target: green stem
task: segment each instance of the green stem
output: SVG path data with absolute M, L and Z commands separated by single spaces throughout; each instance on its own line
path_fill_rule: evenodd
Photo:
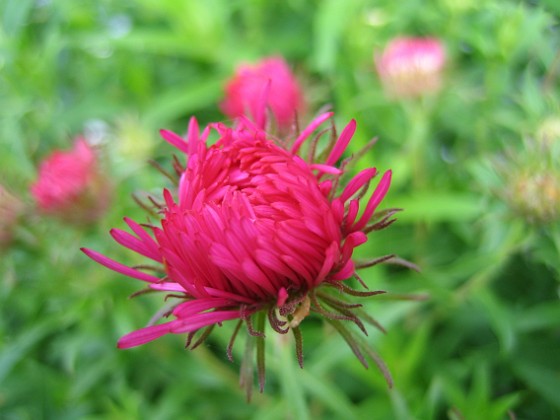
M 427 162 L 429 156 L 427 152 L 432 145 L 427 144 L 430 127 L 430 122 L 431 106 L 419 100 L 419 101 L 403 103 L 403 106 L 410 128 L 405 145 L 407 151 L 409 164 L 412 169 L 412 177 L 411 184 L 413 189 L 413 193 L 417 193 L 426 189 L 428 185 Z M 421 264 L 421 257 L 423 252 L 426 248 L 425 243 L 427 235 L 427 227 L 424 222 L 418 221 L 415 228 L 414 235 L 414 242 L 417 248 L 415 261 Z
M 276 334 L 277 343 L 276 348 L 280 362 L 279 376 L 286 404 L 286 409 L 289 410 L 290 418 L 301 420 L 306 420 L 310 418 L 304 391 L 302 385 L 297 379 L 298 369 L 294 359 L 293 348 L 294 345 L 292 337 L 288 334 L 284 335 Z
M 427 106 L 422 102 L 411 102 L 402 104 L 407 118 L 407 122 L 410 128 L 406 140 L 405 147 L 407 151 L 409 163 L 412 170 L 412 183 L 415 190 L 419 190 L 425 188 L 426 180 L 426 165 L 428 145 L 426 144 L 430 126 L 430 112 Z

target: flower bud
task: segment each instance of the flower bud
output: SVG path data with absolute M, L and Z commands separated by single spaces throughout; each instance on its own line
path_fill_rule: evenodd
M 220 106 L 225 115 L 231 118 L 243 116 L 249 116 L 262 128 L 264 128 L 266 116 L 262 111 L 270 111 L 281 129 L 289 128 L 294 122 L 296 115 L 304 111 L 305 105 L 299 84 L 285 61 L 279 57 L 271 57 L 263 60 L 253 65 L 243 64 L 238 67 L 233 78 L 229 80 L 225 88 L 225 97 Z
M 434 38 L 410 38 L 400 37 L 390 42 L 380 56 L 375 59 L 377 71 L 386 90 L 391 96 L 399 98 L 416 97 L 435 92 L 439 90 L 442 82 L 442 73 L 446 59 L 444 48 L 441 42 Z
M 545 120 L 538 128 L 536 134 L 536 141 L 543 147 L 549 148 L 554 146 L 556 144 L 560 144 L 560 118 L 556 118 L 552 117 Z
M 543 171 L 541 172 L 526 174 L 521 173 L 512 178 L 509 197 L 512 208 L 532 223 L 549 223 L 560 219 L 560 175 L 552 171 Z

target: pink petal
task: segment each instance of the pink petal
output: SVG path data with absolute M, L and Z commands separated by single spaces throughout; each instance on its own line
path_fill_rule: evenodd
M 280 307 L 284 305 L 288 297 L 289 297 L 288 293 L 284 287 L 281 287 L 279 291 L 278 290 L 277 303 L 277 307 Z
M 317 163 L 309 165 L 310 169 L 315 170 L 317 170 L 323 173 L 331 174 L 335 175 L 339 175 L 343 172 L 341 170 L 335 167 L 325 164 L 320 164 Z
M 343 202 L 344 202 L 353 195 L 368 182 L 376 175 L 377 171 L 375 168 L 369 168 L 359 172 L 357 175 L 350 180 L 345 188 L 339 198 Z
M 120 244 L 125 247 L 137 253 L 156 261 L 161 262 L 161 256 L 158 254 L 154 254 L 152 249 L 145 245 L 144 242 L 138 239 L 129 233 L 125 231 L 115 228 L 110 230 L 111 236 Z
M 150 288 L 154 290 L 161 291 L 167 291 L 176 292 L 187 293 L 187 292 L 184 287 L 177 283 L 173 282 L 162 282 L 160 283 L 156 283 L 149 285 Z
M 238 309 L 234 311 L 216 311 L 195 315 L 188 318 L 177 320 L 170 332 L 176 334 L 195 331 L 203 327 L 229 320 L 240 318 L 240 313 Z
M 376 208 L 380 203 L 386 194 L 388 190 L 390 185 L 392 172 L 390 171 L 385 172 L 382 178 L 371 197 L 362 216 L 358 222 L 351 228 L 354 230 L 360 230 L 364 228 L 370 219 L 374 212 Z
M 188 143 L 181 137 L 175 133 L 171 132 L 172 131 L 162 129 L 160 132 L 161 137 L 169 143 L 178 149 L 187 154 L 189 153 Z
M 328 165 L 334 165 L 340 158 L 347 147 L 356 130 L 356 122 L 353 118 L 347 125 L 344 129 L 331 152 L 328 157 L 325 163 Z
M 159 252 L 159 247 L 157 243 L 139 224 L 127 217 L 124 217 L 124 220 L 135 234 L 144 242 L 144 244 L 150 248 L 153 256 L 157 256 L 157 261 L 162 262 L 161 256 Z
M 171 332 L 171 328 L 179 322 L 175 320 L 170 322 L 158 325 L 150 326 L 134 331 L 120 338 L 117 345 L 118 348 L 123 349 L 129 348 L 144 344 Z
M 144 281 L 152 283 L 160 282 L 162 280 L 160 278 L 150 275 L 117 262 L 93 250 L 85 248 L 81 248 L 82 252 L 84 252 L 88 257 L 112 270 L 130 277 L 138 279 Z
M 179 318 L 185 318 L 192 315 L 198 314 L 204 311 L 217 308 L 235 305 L 235 302 L 229 299 L 219 298 L 205 298 L 201 299 L 198 299 L 187 301 L 178 305 L 173 311 L 173 315 Z
M 322 114 L 316 118 L 303 130 L 294 143 L 290 152 L 295 155 L 299 150 L 299 149 L 303 143 L 312 133 L 318 127 L 324 122 L 332 117 L 335 114 L 332 112 L 329 112 Z
M 355 271 L 355 266 L 352 260 L 348 260 L 342 268 L 337 272 L 332 274 L 330 277 L 333 280 L 343 280 L 347 279 L 352 276 Z

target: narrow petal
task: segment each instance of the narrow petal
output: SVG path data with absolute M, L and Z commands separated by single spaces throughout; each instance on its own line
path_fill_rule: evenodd
M 152 249 L 144 244 L 144 242 L 135 237 L 129 233 L 120 229 L 115 228 L 110 230 L 110 233 L 114 240 L 123 246 L 135 252 L 158 262 L 161 262 L 161 256 L 156 253 L 154 254 Z
M 129 348 L 141 345 L 154 340 L 166 334 L 170 333 L 172 327 L 176 325 L 179 321 L 175 320 L 167 323 L 147 327 L 134 331 L 120 338 L 117 345 L 118 348 L 123 349 Z
M 152 283 L 156 283 L 161 281 L 161 279 L 157 277 L 153 276 L 132 268 L 117 262 L 93 250 L 85 248 L 81 248 L 82 252 L 84 252 L 88 257 L 112 270 L 130 277 L 138 279 L 144 281 Z
M 150 248 L 153 256 L 158 256 L 157 261 L 162 262 L 158 244 L 139 224 L 127 217 L 124 217 L 124 220 L 134 233 L 142 240 L 144 244 Z
M 335 114 L 332 112 L 328 112 L 323 114 L 322 114 L 316 118 L 303 130 L 294 143 L 291 150 L 291 154 L 296 154 L 303 143 L 313 132 L 318 127 L 324 122 L 331 118 Z
M 339 159 L 342 155 L 346 149 L 348 145 L 356 130 L 356 122 L 353 118 L 347 125 L 342 132 L 334 147 L 328 157 L 326 161 L 326 165 L 334 165 Z
M 335 280 L 344 280 L 350 278 L 353 274 L 355 270 L 355 266 L 352 260 L 348 260 L 345 264 L 338 272 L 334 273 L 330 276 L 330 279 Z
M 197 121 L 195 117 L 191 117 L 189 121 L 187 132 L 187 153 L 190 157 L 197 152 L 198 145 L 200 141 L 199 136 L 199 126 Z
M 374 212 L 376 208 L 380 203 L 386 194 L 389 188 L 391 180 L 391 171 L 387 171 L 383 176 L 368 202 L 363 214 L 358 222 L 353 226 L 352 230 L 360 230 L 364 228 L 370 219 Z
M 377 171 L 375 168 L 369 168 L 359 172 L 356 176 L 351 179 L 343 191 L 339 198 L 342 202 L 346 201 L 368 182 L 376 175 Z
M 214 311 L 196 315 L 183 319 L 177 320 L 170 332 L 176 334 L 195 331 L 203 327 L 214 324 L 233 319 L 240 318 L 240 313 L 238 309 L 234 311 Z
M 327 164 L 318 164 L 317 163 L 309 165 L 311 170 L 317 170 L 323 173 L 338 175 L 342 174 L 342 170 L 339 169 L 335 167 L 331 166 Z
M 177 134 L 168 130 L 161 129 L 160 132 L 161 137 L 169 143 L 178 149 L 187 154 L 189 150 L 187 142 Z
M 159 283 L 155 283 L 148 286 L 154 290 L 176 292 L 187 293 L 187 292 L 184 288 L 184 287 L 177 283 L 173 282 L 163 282 Z
M 207 310 L 212 309 L 229 306 L 235 305 L 235 302 L 233 302 L 229 299 L 221 298 L 205 298 L 187 301 L 180 304 L 173 310 L 173 315 L 179 318 L 185 318 L 191 315 L 195 315 Z

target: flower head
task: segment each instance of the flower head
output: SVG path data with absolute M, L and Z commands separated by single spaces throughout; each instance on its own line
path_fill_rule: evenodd
M 560 174 L 556 171 L 549 170 L 549 171 L 536 172 L 523 174 L 516 174 L 512 177 L 509 194 L 507 196 L 509 203 L 513 209 L 531 223 L 547 223 L 560 220 Z
M 347 161 L 341 158 L 356 129 L 356 121 L 351 121 L 323 153 L 326 158 L 316 160 L 317 137 L 309 144 L 306 161 L 300 152 L 312 133 L 333 115 L 328 112 L 318 117 L 292 142 L 276 139 L 245 118 L 241 118 L 233 128 L 213 123 L 200 134 L 196 120 L 191 120 L 186 139 L 163 129 L 162 136 L 188 157 L 186 168 L 179 168 L 180 180 L 176 194 L 164 189 L 161 226 L 144 227 L 125 217 L 125 221 L 134 234 L 115 228 L 110 233 L 118 243 L 162 265 L 164 277 L 159 277 L 117 262 L 90 249 L 83 249 L 89 257 L 115 271 L 146 282 L 149 289 L 168 292 L 179 299 L 169 313 L 173 320 L 139 329 L 122 337 L 118 344 L 121 349 L 143 344 L 166 334 L 189 334 L 187 345 L 199 329 L 203 340 L 216 324 L 235 319 L 246 323 L 250 334 L 264 344 L 264 313 L 274 331 L 285 334 L 292 329 L 297 342 L 298 358 L 302 365 L 300 324 L 311 311 L 323 315 L 351 342 L 353 336 L 340 321 L 353 321 L 365 332 L 365 328 L 359 317 L 359 304 L 351 304 L 341 299 L 341 291 L 350 295 L 369 296 L 381 293 L 376 291 L 356 291 L 344 282 L 353 277 L 358 278 L 357 269 L 387 260 L 390 256 L 358 265 L 352 257 L 354 249 L 366 241 L 368 233 L 391 224 L 391 211 L 379 214 L 375 222 L 370 223 L 389 187 L 392 172 L 385 172 L 371 194 L 367 194 L 368 185 L 378 173 L 375 168 L 365 169 L 352 178 L 345 187 L 339 188 Z M 219 139 L 209 147 L 206 141 L 210 130 L 216 130 Z M 353 341 L 352 347 L 365 365 L 365 360 Z M 253 317 L 261 321 L 253 327 Z M 259 372 L 261 391 L 264 382 Z
M 526 138 L 523 142 L 524 148 L 520 150 L 507 150 L 508 162 L 500 167 L 500 174 L 506 182 L 503 195 L 513 212 L 522 217 L 529 223 L 537 225 L 548 224 L 560 221 L 560 171 L 558 167 L 558 162 L 560 158 L 560 144 L 557 140 L 559 131 L 554 131 L 555 126 L 547 126 L 545 131 L 540 129 L 534 138 Z
M 445 51 L 442 42 L 435 38 L 411 38 L 401 37 L 395 39 L 388 44 L 382 54 L 376 58 L 377 71 L 387 91 L 395 97 L 416 97 L 439 90 L 441 83 L 441 74 L 446 61 Z
M 77 138 L 71 151 L 55 151 L 46 158 L 40 165 L 37 181 L 31 186 L 31 192 L 40 211 L 46 214 L 52 215 L 66 221 L 77 222 L 90 222 L 96 220 L 105 210 L 108 204 L 110 191 L 107 180 L 98 169 L 98 160 L 95 152 L 83 138 Z
M 296 114 L 304 110 L 305 105 L 299 84 L 285 61 L 279 57 L 270 57 L 254 65 L 243 64 L 238 67 L 234 76 L 227 84 L 225 88 L 225 97 L 221 105 L 222 111 L 228 116 L 232 118 L 244 116 L 251 116 L 260 127 L 264 129 L 267 107 L 271 112 L 280 128 L 289 128 L 294 121 Z

